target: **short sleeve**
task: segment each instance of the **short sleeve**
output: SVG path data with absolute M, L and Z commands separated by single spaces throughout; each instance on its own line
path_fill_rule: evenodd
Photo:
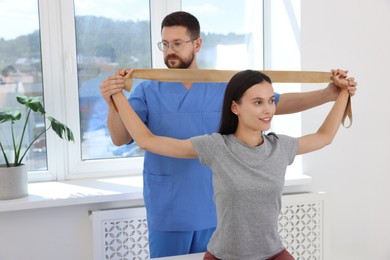
M 290 165 L 293 163 L 296 156 L 298 145 L 298 139 L 294 137 L 283 135 L 278 135 L 281 140 L 283 140 L 284 148 L 284 153 L 288 162 L 289 166 Z
M 275 104 L 277 104 L 278 103 L 280 98 L 280 94 L 278 93 L 274 93 L 275 97 Z
M 194 148 L 199 158 L 200 162 L 204 165 L 210 166 L 216 156 L 216 152 L 218 145 L 219 142 L 222 138 L 220 134 L 215 133 L 210 135 L 205 135 L 194 137 L 191 138 L 191 141 Z
M 148 117 L 147 119 L 148 111 L 148 107 L 147 105 L 145 91 L 144 82 L 141 82 L 141 83 L 135 86 L 132 90 L 128 99 L 128 101 L 131 105 L 134 110 L 138 115 L 143 122 L 147 125 Z

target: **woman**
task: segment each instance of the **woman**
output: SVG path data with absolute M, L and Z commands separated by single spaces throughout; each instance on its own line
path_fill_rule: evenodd
M 204 259 L 294 259 L 285 249 L 277 231 L 278 217 L 281 206 L 281 199 L 286 168 L 292 163 L 296 155 L 307 153 L 317 150 L 331 143 L 340 125 L 348 100 L 349 94 L 346 89 L 350 83 L 339 74 L 334 73 L 332 78 L 335 84 L 343 89 L 340 93 L 330 112 L 321 126 L 316 133 L 297 138 L 272 133 L 264 134 L 269 129 L 275 111 L 274 92 L 270 78 L 261 72 L 249 70 L 245 70 L 234 75 L 228 84 L 225 94 L 219 133 L 195 137 L 183 140 L 153 135 L 128 104 L 131 125 L 126 126 L 129 132 L 141 148 L 151 152 L 167 156 L 181 158 L 199 158 L 202 164 L 209 166 L 213 173 L 214 199 L 217 207 L 218 225 L 208 245 L 208 249 Z

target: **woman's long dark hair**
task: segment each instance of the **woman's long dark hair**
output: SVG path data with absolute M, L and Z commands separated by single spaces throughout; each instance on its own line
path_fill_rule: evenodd
M 227 85 L 224 97 L 221 120 L 220 124 L 219 133 L 224 135 L 231 134 L 235 133 L 237 129 L 238 123 L 238 116 L 231 111 L 231 105 L 234 100 L 238 105 L 241 101 L 241 99 L 246 90 L 250 88 L 254 85 L 261 83 L 265 81 L 272 84 L 271 79 L 266 75 L 258 71 L 250 70 L 245 70 L 235 74 L 231 79 Z

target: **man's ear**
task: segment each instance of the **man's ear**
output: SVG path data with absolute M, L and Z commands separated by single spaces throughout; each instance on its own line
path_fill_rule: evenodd
M 195 40 L 194 41 L 195 52 L 199 52 L 202 45 L 202 40 L 203 39 L 199 38 Z

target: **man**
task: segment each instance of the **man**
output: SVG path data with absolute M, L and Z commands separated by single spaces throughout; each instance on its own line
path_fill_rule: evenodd
M 144 180 L 144 196 L 148 222 L 150 253 L 151 258 L 200 252 L 206 251 L 206 246 L 216 226 L 216 213 L 213 201 L 213 192 L 210 169 L 201 165 L 197 159 L 176 159 L 157 155 L 149 152 L 145 152 L 144 168 L 143 172 Z M 183 139 L 217 131 L 226 83 L 171 83 L 151 81 L 144 81 L 135 88 L 130 97 L 129 101 L 136 112 L 154 134 L 173 137 Z M 185 12 L 175 12 L 165 17 L 161 26 L 162 41 L 158 45 L 164 56 L 164 61 L 168 68 L 198 69 L 197 55 L 202 45 L 199 22 L 194 16 Z M 111 96 L 123 90 L 125 77 L 130 77 L 132 70 L 128 69 L 120 69 L 116 74 L 104 80 L 100 87 L 102 95 L 109 106 L 107 124 L 113 143 L 117 145 L 129 144 L 133 139 L 127 131 L 113 105 Z M 331 82 L 326 89 L 304 93 L 295 93 L 276 95 L 277 107 L 277 114 L 293 113 L 311 108 L 336 99 L 340 90 Z M 356 92 L 356 84 L 352 78 L 347 80 L 351 86 L 349 90 L 352 95 Z M 338 70 L 346 78 L 346 72 Z

